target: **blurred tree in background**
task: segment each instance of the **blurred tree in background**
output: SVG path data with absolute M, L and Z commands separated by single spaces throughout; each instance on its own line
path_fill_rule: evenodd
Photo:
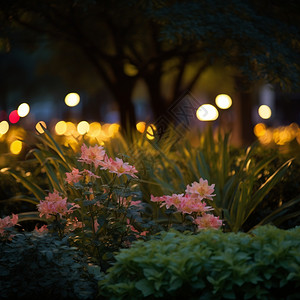
M 252 90 L 257 83 L 274 83 L 285 89 L 299 88 L 299 21 L 297 16 L 300 11 L 299 2 L 263 1 L 249 0 L 245 1 L 231 0 L 225 2 L 220 0 L 194 1 L 150 1 L 133 0 L 129 1 L 77 0 L 54 0 L 36 1 L 9 0 L 1 2 L 0 21 L 1 28 L 0 37 L 1 50 L 8 52 L 19 46 L 33 52 L 43 48 L 46 54 L 39 64 L 40 72 L 57 74 L 71 86 L 81 87 L 93 93 L 105 88 L 119 107 L 121 123 L 124 127 L 128 124 L 135 126 L 136 116 L 132 99 L 133 91 L 140 79 L 146 85 L 154 118 L 160 117 L 185 89 L 194 90 L 203 74 L 211 67 L 217 68 L 232 77 L 239 100 L 241 130 L 245 142 L 251 138 L 252 130 L 251 124 Z M 100 104 L 96 101 L 87 103 L 90 110 Z

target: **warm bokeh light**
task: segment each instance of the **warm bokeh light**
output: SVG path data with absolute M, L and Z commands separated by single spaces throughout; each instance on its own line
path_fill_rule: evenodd
M 67 123 L 64 121 L 59 121 L 55 126 L 55 130 L 56 134 L 61 135 L 65 134 L 67 130 Z
M 13 110 L 9 115 L 9 121 L 13 124 L 17 123 L 19 121 L 20 117 L 18 114 L 17 110 Z
M 86 134 L 89 130 L 90 126 L 88 122 L 86 121 L 82 121 L 80 122 L 79 122 L 77 126 L 77 130 L 80 135 L 82 135 Z
M 75 136 L 75 137 L 79 136 L 78 132 L 77 132 L 75 124 L 71 122 L 67 122 L 66 125 L 67 123 L 67 129 L 65 133 L 66 136 Z
M 197 118 L 201 121 L 213 121 L 217 119 L 219 115 L 218 111 L 213 105 L 209 104 L 202 104 L 198 109 L 196 113 Z
M 1 122 L 0 123 L 0 134 L 4 135 L 5 134 L 8 132 L 9 128 L 9 123 L 7 121 L 3 121 Z
M 108 129 L 108 132 L 111 137 L 113 136 L 119 131 L 120 125 L 116 123 L 114 123 L 110 125 Z
M 127 63 L 125 64 L 124 65 L 124 73 L 129 76 L 136 76 L 138 74 L 138 70 L 134 65 Z
M 10 146 L 10 149 L 11 153 L 16 155 L 20 153 L 22 149 L 22 142 L 18 140 L 16 140 L 12 142 Z
M 93 137 L 94 138 L 100 135 L 101 133 L 101 124 L 98 122 L 92 122 L 89 127 L 89 130 L 87 134 L 89 137 Z
M 138 122 L 136 125 L 136 129 L 141 133 L 145 133 L 144 132 L 146 128 L 146 123 L 141 121 L 142 122 Z
M 47 126 L 45 122 L 43 121 L 39 121 L 36 125 L 35 127 L 36 129 L 39 133 L 43 133 L 44 132 L 44 128 L 43 130 L 42 126 L 46 128 L 47 128 Z
M 147 128 L 147 132 L 146 136 L 149 140 L 153 140 L 155 138 L 154 133 L 154 132 L 156 129 L 155 125 L 154 124 L 150 124 Z
M 258 109 L 258 113 L 261 118 L 264 119 L 269 119 L 271 117 L 272 113 L 270 107 L 266 105 L 261 105 Z
M 218 107 L 222 109 L 226 109 L 230 108 L 232 104 L 232 100 L 230 96 L 225 94 L 220 94 L 215 98 L 215 102 Z
M 24 117 L 28 115 L 30 110 L 30 106 L 26 103 L 21 103 L 23 104 L 20 104 L 17 110 L 18 114 L 20 117 Z
M 79 104 L 80 100 L 80 96 L 76 93 L 70 93 L 66 95 L 65 100 L 65 104 L 70 107 L 73 107 Z
M 259 124 L 256 124 L 254 128 L 254 132 L 255 136 L 259 137 L 263 136 L 266 132 L 266 125 L 262 123 L 257 123 Z

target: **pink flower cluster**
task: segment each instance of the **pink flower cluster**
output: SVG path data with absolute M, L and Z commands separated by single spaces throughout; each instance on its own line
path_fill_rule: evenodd
M 135 167 L 130 165 L 126 162 L 119 158 L 113 159 L 108 157 L 103 147 L 98 145 L 94 146 L 87 147 L 84 143 L 81 147 L 81 155 L 78 161 L 88 164 L 94 164 L 95 168 L 101 167 L 101 169 L 106 170 L 119 176 L 126 174 L 132 177 L 136 178 L 138 177 L 134 174 L 138 172 Z M 76 168 L 71 176 L 70 174 L 67 178 L 68 181 L 75 182 L 72 180 L 79 180 L 80 173 Z
M 5 234 L 5 229 L 8 228 L 12 227 L 16 225 L 18 221 L 18 215 L 14 214 L 12 214 L 12 217 L 8 216 L 4 217 L 5 218 L 0 219 L 0 236 L 4 236 Z
M 84 169 L 83 171 L 79 171 L 77 168 L 73 168 L 71 172 L 66 172 L 66 181 L 70 184 L 77 183 L 85 178 L 99 178 L 101 177 L 94 174 L 94 173 L 88 170 Z
M 166 195 L 159 197 L 155 197 L 151 194 L 151 201 L 161 203 L 161 207 L 166 206 L 167 210 L 168 209 L 173 206 L 180 212 L 184 214 L 191 214 L 196 215 L 194 222 L 198 227 L 198 229 L 209 228 L 213 228 L 218 229 L 222 224 L 222 220 L 219 220 L 219 217 L 216 217 L 211 214 L 206 213 L 214 209 L 210 206 L 206 206 L 208 205 L 202 200 L 207 199 L 212 200 L 214 189 L 214 184 L 208 186 L 208 181 L 200 178 L 199 182 L 194 182 L 190 185 L 187 185 L 186 190 L 185 189 L 186 194 L 174 194 L 170 196 Z
M 44 214 L 47 219 L 50 218 L 55 215 L 59 214 L 60 216 L 61 217 L 73 212 L 74 208 L 80 208 L 79 205 L 75 205 L 74 203 L 69 203 L 67 202 L 67 198 L 62 198 L 57 190 L 53 190 L 55 191 L 53 193 L 49 193 L 45 198 L 45 200 L 39 201 L 41 202 L 37 205 L 39 213 L 41 218 Z

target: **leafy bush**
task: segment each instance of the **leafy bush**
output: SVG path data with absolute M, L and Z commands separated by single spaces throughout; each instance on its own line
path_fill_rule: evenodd
M 154 298 L 173 299 L 297 299 L 300 291 L 300 227 L 286 231 L 267 225 L 255 229 L 252 234 L 240 233 L 223 233 L 219 231 L 208 229 L 196 235 L 190 233 L 184 234 L 175 231 L 165 232 L 147 242 L 138 241 L 134 243 L 130 249 L 121 250 L 117 256 L 115 265 L 109 269 L 105 279 L 99 282 L 100 291 L 102 295 L 111 295 L 109 299 L 150 299 Z
M 84 260 L 77 249 L 69 246 L 66 239 L 60 240 L 55 237 L 48 234 L 30 233 L 17 233 L 12 240 L 0 243 L 0 281 L 1 299 L 23 299 L 27 298 L 34 299 L 93 299 L 96 292 L 96 280 L 101 277 L 92 275 L 98 273 L 92 271 L 100 269 L 88 265 Z

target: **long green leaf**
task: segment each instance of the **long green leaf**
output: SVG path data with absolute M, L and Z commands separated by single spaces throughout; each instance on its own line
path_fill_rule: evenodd
M 45 192 L 37 185 L 31 181 L 26 178 L 15 171 L 11 169 L 5 171 L 10 174 L 22 183 L 24 187 L 28 189 L 31 193 L 32 192 L 35 197 L 39 200 L 43 200 L 45 197 Z
M 244 221 L 246 221 L 251 214 L 257 206 L 264 198 L 275 185 L 283 176 L 287 170 L 291 163 L 293 159 L 291 159 L 286 162 L 278 169 L 274 172 L 272 176 L 269 177 L 265 183 L 261 185 L 261 187 L 257 190 L 253 196 L 249 205 L 247 208 L 247 214 Z

